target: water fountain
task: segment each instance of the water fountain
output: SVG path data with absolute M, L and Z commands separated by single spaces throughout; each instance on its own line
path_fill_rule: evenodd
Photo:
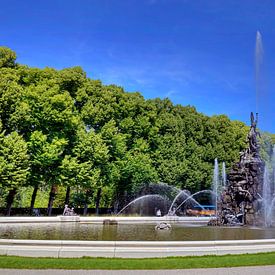
M 156 183 L 149 185 L 149 191 L 155 193 L 141 196 L 135 199 L 130 202 L 120 210 L 117 214 L 118 215 L 130 213 L 131 214 L 141 214 L 141 209 L 144 205 L 144 201 L 151 209 L 151 212 L 143 209 L 143 215 L 150 213 L 150 215 L 156 215 L 156 210 L 161 210 L 162 215 L 175 215 L 177 211 L 179 211 L 182 206 L 186 204 L 187 207 L 198 206 L 201 210 L 205 208 L 193 197 L 199 194 L 206 193 L 214 193 L 210 190 L 203 190 L 196 193 L 192 195 L 189 191 L 185 190 L 180 190 L 179 188 L 173 187 L 163 183 L 157 184 Z M 173 199 L 172 194 L 174 197 Z
M 254 225 L 260 222 L 261 210 L 261 205 L 260 201 L 263 188 L 263 183 L 264 169 L 265 165 L 259 154 L 259 144 L 257 138 L 260 134 L 257 130 L 258 114 L 256 114 L 256 120 L 253 115 L 255 114 L 251 113 L 251 125 L 250 130 L 247 136 L 248 148 L 241 152 L 239 162 L 234 164 L 228 176 L 228 184 L 222 193 L 220 206 L 221 210 L 219 217 L 221 224 L 229 224 L 229 217 L 243 216 L 242 222 L 248 225 Z
M 236 223 L 240 214 L 243 218 L 243 222 L 248 225 L 255 225 L 264 217 L 262 224 L 267 226 L 260 229 L 253 227 L 238 227 L 233 229 L 225 226 L 217 227 L 208 227 L 203 223 L 199 223 L 200 218 L 195 217 L 172 220 L 172 230 L 154 230 L 155 221 L 166 221 L 166 217 L 112 217 L 116 226 L 110 224 L 103 224 L 107 217 L 80 217 L 79 221 L 69 222 L 53 217 L 1 217 L 0 228 L 0 255 L 26 255 L 60 257 L 78 257 L 82 256 L 99 257 L 161 257 L 185 255 L 243 253 L 275 251 L 275 230 L 269 227 L 272 223 L 272 211 L 275 207 L 274 187 L 275 183 L 275 145 L 273 149 L 272 161 L 270 166 L 265 165 L 259 155 L 258 133 L 256 128 L 258 120 L 258 116 L 251 113 L 251 126 L 248 135 L 248 148 L 241 153 L 239 161 L 234 164 L 227 176 L 224 162 L 222 168 L 221 178 L 219 178 L 218 162 L 217 158 L 214 164 L 213 183 L 212 190 L 203 190 L 193 194 L 166 184 L 151 184 L 148 188 L 152 194 L 147 194 L 132 201 L 119 212 L 122 213 L 131 207 L 137 205 L 142 208 L 151 207 L 148 203 L 149 201 L 162 202 L 169 202 L 169 210 L 175 212 L 188 202 L 203 208 L 195 198 L 201 194 L 212 194 L 215 205 L 219 209 L 219 219 L 225 224 Z M 259 98 L 260 88 L 260 70 L 263 52 L 260 32 L 257 32 L 256 53 L 256 79 L 257 103 Z M 161 228 L 170 229 L 166 224 L 160 224 Z M 220 193 L 220 199 L 217 198 Z M 190 221 L 194 221 L 193 225 Z
M 214 195 L 212 195 L 212 199 L 213 203 L 215 206 L 216 213 L 217 213 L 218 205 L 218 200 L 220 191 L 219 176 L 219 169 L 217 157 L 214 162 L 213 179 L 212 186 L 212 190 Z
M 275 169 L 275 144 L 273 147 L 272 153 L 273 152 L 271 157 L 270 159 L 270 163 L 266 163 L 264 173 L 263 189 L 262 200 L 262 206 L 263 210 L 264 222 L 265 226 L 272 226 L 273 219 L 273 215 L 275 200 L 275 196 L 274 191 L 275 191 L 274 187 L 275 183 L 274 181 Z
M 226 187 L 226 179 L 227 181 L 226 172 L 226 167 L 225 162 L 222 162 L 222 181 L 223 189 L 227 188 Z
M 256 36 L 255 55 L 255 76 L 256 96 L 256 112 L 258 112 L 260 100 L 263 93 L 263 86 L 264 88 L 263 81 L 263 68 L 262 70 L 263 64 L 263 57 L 264 53 L 262 39 L 261 33 L 258 31 L 257 30 Z
M 226 185 L 226 179 L 225 162 L 222 163 L 222 168 L 221 179 L 220 177 L 218 161 L 219 160 L 215 159 L 214 164 L 213 179 L 212 186 L 212 190 L 202 190 L 197 192 L 193 194 L 186 190 L 181 190 L 177 188 L 164 183 L 151 183 L 147 188 L 147 192 L 150 192 L 151 194 L 144 195 L 137 198 L 131 201 L 118 212 L 117 215 L 124 214 L 141 214 L 141 209 L 139 209 L 143 207 L 143 202 L 147 202 L 147 205 L 151 204 L 151 208 L 155 210 L 153 213 L 151 210 L 151 214 L 156 214 L 156 209 L 162 209 L 161 213 L 165 215 L 171 216 L 180 214 L 179 211 L 183 206 L 184 209 L 189 208 L 196 207 L 201 210 L 205 210 L 204 206 L 199 203 L 195 198 L 196 197 L 203 194 L 207 194 L 211 195 L 212 202 L 215 206 L 216 210 L 218 206 L 218 199 L 221 193 L 224 189 Z M 170 206 L 168 211 L 163 211 L 164 207 L 159 203 L 162 201 L 168 204 L 170 199 L 172 202 L 170 200 Z M 143 214 L 148 214 L 148 211 L 143 211 Z
M 127 214 L 127 211 L 133 214 L 133 213 L 147 215 L 147 217 L 151 209 L 151 212 L 155 210 L 160 209 L 164 212 L 163 209 L 165 209 L 165 205 L 169 204 L 166 198 L 158 194 L 148 194 L 150 195 L 145 195 L 137 198 L 131 201 L 118 212 L 117 215 L 123 214 Z M 143 206 L 146 204 L 148 205 L 148 209 L 144 209 L 147 208 Z M 131 208 L 138 208 L 135 210 L 131 210 Z M 151 215 L 154 213 L 150 213 Z
M 262 198 L 263 213 L 264 217 L 264 222 L 265 226 L 271 226 L 272 220 L 271 213 L 272 215 L 272 197 L 271 190 L 270 173 L 269 168 L 266 164 L 264 171 L 263 193 Z
M 248 148 L 241 153 L 240 157 L 240 161 L 234 164 L 228 176 L 228 184 L 222 193 L 221 200 L 221 212 L 219 218 L 221 223 L 230 224 L 228 217 L 237 217 L 239 214 L 243 216 L 242 223 L 249 225 L 261 224 L 267 226 L 271 226 L 273 200 L 270 171 L 268 165 L 264 163 L 259 154 L 259 145 L 257 137 L 261 135 L 257 130 L 258 116 L 257 112 L 255 120 L 254 115 L 251 111 L 251 123 L 250 130 L 247 136 Z M 263 47 L 261 34 L 258 30 L 256 34 L 255 59 L 256 100 L 256 109 L 257 111 L 260 98 L 261 90 L 263 88 L 262 81 Z

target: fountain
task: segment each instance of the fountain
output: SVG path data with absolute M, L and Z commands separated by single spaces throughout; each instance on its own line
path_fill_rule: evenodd
M 133 200 L 130 202 L 120 210 L 117 214 L 118 217 L 118 215 L 126 213 L 126 209 L 127 210 L 129 211 L 131 207 L 139 206 L 139 204 L 143 207 L 138 207 L 138 210 L 140 214 L 143 214 L 144 213 L 148 215 L 149 210 L 152 210 L 152 205 L 156 210 L 161 208 L 161 209 L 165 208 L 165 204 L 167 204 L 167 199 L 164 197 L 158 194 L 148 194 L 150 195 L 145 195 L 137 198 Z M 143 208 L 145 208 L 144 205 L 145 201 L 147 203 L 148 207 L 147 211 Z M 143 213 L 141 212 L 142 210 L 143 212 Z
M 202 193 L 206 191 L 210 191 L 211 190 L 206 190 L 200 191 L 192 195 L 187 193 L 186 191 L 182 190 L 174 199 L 170 206 L 168 213 L 168 214 L 175 215 L 178 210 L 187 202 L 190 200 L 193 204 L 197 205 L 200 209 L 204 209 L 204 207 L 196 200 L 193 197 L 199 193 Z M 176 203 L 176 202 L 180 197 L 182 194 L 186 197 L 185 198 L 179 205 L 175 207 Z
M 242 216 L 242 221 L 248 225 L 254 225 L 260 223 L 261 205 L 260 201 L 263 188 L 263 183 L 264 169 L 265 165 L 259 154 L 259 146 L 257 138 L 260 135 L 256 128 L 258 120 L 258 113 L 255 120 L 254 115 L 255 114 L 251 113 L 251 125 L 250 130 L 247 136 L 248 145 L 249 145 L 247 149 L 240 153 L 240 161 L 234 164 L 228 176 L 228 185 L 222 192 L 220 205 L 221 211 L 219 217 L 221 224 L 230 224 L 229 217 L 238 217 Z
M 272 226 L 273 216 L 273 209 L 275 202 L 274 186 L 275 182 L 274 183 L 275 167 L 275 146 L 273 146 L 273 151 L 272 155 L 270 159 L 270 163 L 267 163 L 265 167 L 264 174 L 263 188 L 262 203 L 263 212 L 264 218 L 264 222 L 265 226 Z
M 177 188 L 173 188 L 167 184 L 161 183 L 159 187 L 158 184 L 151 184 L 151 188 L 149 188 L 151 192 L 154 192 L 154 194 L 149 194 L 141 196 L 135 199 L 130 202 L 120 210 L 117 214 L 118 215 L 130 213 L 131 214 L 141 214 L 141 209 L 146 201 L 149 206 L 154 212 L 146 211 L 143 208 L 143 214 L 148 214 L 149 213 L 155 215 L 157 210 L 161 209 L 161 213 L 171 216 L 176 215 L 176 212 L 185 204 L 189 202 L 188 207 L 197 206 L 201 209 L 205 209 L 197 200 L 193 198 L 196 195 L 203 193 L 214 193 L 210 190 L 203 190 L 196 193 L 192 195 L 186 190 L 181 190 Z M 177 194 L 174 197 L 172 201 L 168 198 L 172 196 L 171 194 L 163 193 L 164 189 L 168 190 L 169 189 L 173 191 L 177 190 Z M 170 205 L 168 212 L 166 209 L 166 205 Z
M 251 111 L 251 123 L 250 130 L 247 136 L 248 148 L 240 153 L 240 161 L 233 166 L 228 176 L 228 184 L 224 189 L 222 193 L 220 206 L 221 208 L 219 219 L 222 224 L 230 224 L 229 217 L 235 217 L 242 215 L 242 223 L 249 225 L 262 224 L 260 225 L 270 226 L 272 222 L 272 209 L 274 201 L 272 193 L 274 188 L 271 187 L 271 181 L 274 182 L 274 176 L 272 181 L 268 165 L 264 163 L 259 154 L 259 145 L 257 137 L 261 135 L 257 130 L 258 116 L 257 112 L 255 120 L 254 115 Z M 262 86 L 262 72 L 261 68 L 263 63 L 263 49 L 261 33 L 257 31 L 256 36 L 255 59 L 256 100 L 256 110 L 258 110 L 258 105 Z
M 251 114 L 251 126 L 247 137 L 248 148 L 241 153 L 239 161 L 234 164 L 230 172 L 226 176 L 226 167 L 223 161 L 221 177 L 219 175 L 218 160 L 215 159 L 214 166 L 212 190 L 204 190 L 191 194 L 187 191 L 163 183 L 146 185 L 147 191 L 152 194 L 144 194 L 126 205 L 118 214 L 125 213 L 132 207 L 138 206 L 143 212 L 147 208 L 152 208 L 150 202 L 168 204 L 167 211 L 174 214 L 189 202 L 203 209 L 203 206 L 194 198 L 201 194 L 211 194 L 216 207 L 219 211 L 217 219 L 221 224 L 238 225 L 242 223 L 249 225 L 265 225 L 261 230 L 253 226 L 232 228 L 224 226 L 216 227 L 205 227 L 208 218 L 204 217 L 155 217 L 114 217 L 106 223 L 106 217 L 81 217 L 77 220 L 67 220 L 56 217 L 0 217 L 0 255 L 8 255 L 66 257 L 78 257 L 82 256 L 97 257 L 160 257 L 190 255 L 244 253 L 275 251 L 275 232 L 272 227 L 272 217 L 275 206 L 274 186 L 275 182 L 275 147 L 274 145 L 271 164 L 265 165 L 259 154 L 258 134 L 257 129 L 258 115 Z M 258 102 L 260 90 L 260 71 L 263 53 L 261 38 L 261 34 L 257 31 L 256 48 L 256 97 Z M 160 223 L 155 227 L 156 221 Z
M 220 187 L 219 180 L 219 169 L 217 157 L 214 162 L 213 180 L 212 185 L 213 194 L 212 197 L 213 204 L 215 205 L 216 215 L 217 213 L 218 205 L 219 191 Z
M 260 97 L 261 91 L 263 86 L 262 83 L 262 70 L 261 68 L 263 64 L 263 55 L 264 51 L 263 50 L 262 37 L 260 32 L 258 31 L 257 30 L 256 37 L 255 56 L 255 72 L 256 90 L 256 109 L 258 112 Z
M 226 179 L 227 181 L 226 172 L 226 167 L 225 162 L 222 162 L 222 177 L 223 189 L 227 188 L 226 187 Z
M 264 221 L 265 226 L 271 226 L 272 220 L 271 213 L 272 215 L 272 198 L 271 189 L 270 176 L 270 172 L 268 167 L 266 164 L 264 171 L 263 193 L 262 200 L 263 204 L 262 202 L 263 209 Z

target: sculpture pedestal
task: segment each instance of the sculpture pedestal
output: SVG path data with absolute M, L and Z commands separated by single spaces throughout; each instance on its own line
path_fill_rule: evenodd
M 80 220 L 80 216 L 76 215 L 77 216 L 65 216 L 61 215 L 56 217 L 62 222 L 79 222 Z

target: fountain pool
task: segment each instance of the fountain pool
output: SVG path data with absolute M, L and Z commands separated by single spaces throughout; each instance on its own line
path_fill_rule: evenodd
M 168 217 L 80 217 L 79 221 L 69 222 L 56 218 L 42 217 L 23 218 L 18 217 L 11 219 L 0 217 L 0 255 L 12 255 L 19 256 L 68 258 L 73 257 L 82 257 L 86 256 L 94 257 L 146 258 L 156 257 L 185 256 L 236 254 L 275 251 L 275 228 L 231 227 L 207 227 L 206 223 L 210 219 L 206 217 L 189 217 L 173 219 Z M 155 225 L 162 221 L 168 221 L 172 226 L 172 230 L 155 230 Z M 107 225 L 105 219 L 109 219 Z
M 15 223 L 0 224 L 0 239 L 15 239 L 38 240 L 67 240 L 90 241 L 205 241 L 228 240 L 243 240 L 266 239 L 275 238 L 275 232 L 274 228 L 240 227 L 213 227 L 190 222 L 186 223 L 172 223 L 172 230 L 164 231 L 154 230 L 156 223 L 119 223 L 115 225 L 105 225 L 101 223 L 81 222 L 67 222 L 63 223 L 24 223 L 19 226 Z

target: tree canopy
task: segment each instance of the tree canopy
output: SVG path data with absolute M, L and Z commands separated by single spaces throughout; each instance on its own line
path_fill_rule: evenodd
M 238 121 L 232 121 L 225 115 L 218 115 L 210 117 L 196 111 L 195 107 L 190 106 L 174 105 L 168 98 L 162 99 L 158 98 L 145 100 L 139 92 L 129 93 L 119 86 L 102 84 L 100 80 L 90 79 L 80 67 L 76 67 L 57 70 L 51 68 L 37 69 L 16 63 L 16 53 L 5 47 L 0 47 L 0 186 L 7 195 L 10 189 L 25 186 L 32 188 L 49 188 L 55 195 L 58 189 L 71 188 L 74 193 L 90 195 L 86 203 L 108 207 L 115 204 L 117 200 L 126 201 L 151 182 L 163 182 L 193 192 L 211 187 L 213 162 L 215 158 L 225 162 L 229 168 L 239 157 L 239 152 L 245 148 L 248 126 Z

